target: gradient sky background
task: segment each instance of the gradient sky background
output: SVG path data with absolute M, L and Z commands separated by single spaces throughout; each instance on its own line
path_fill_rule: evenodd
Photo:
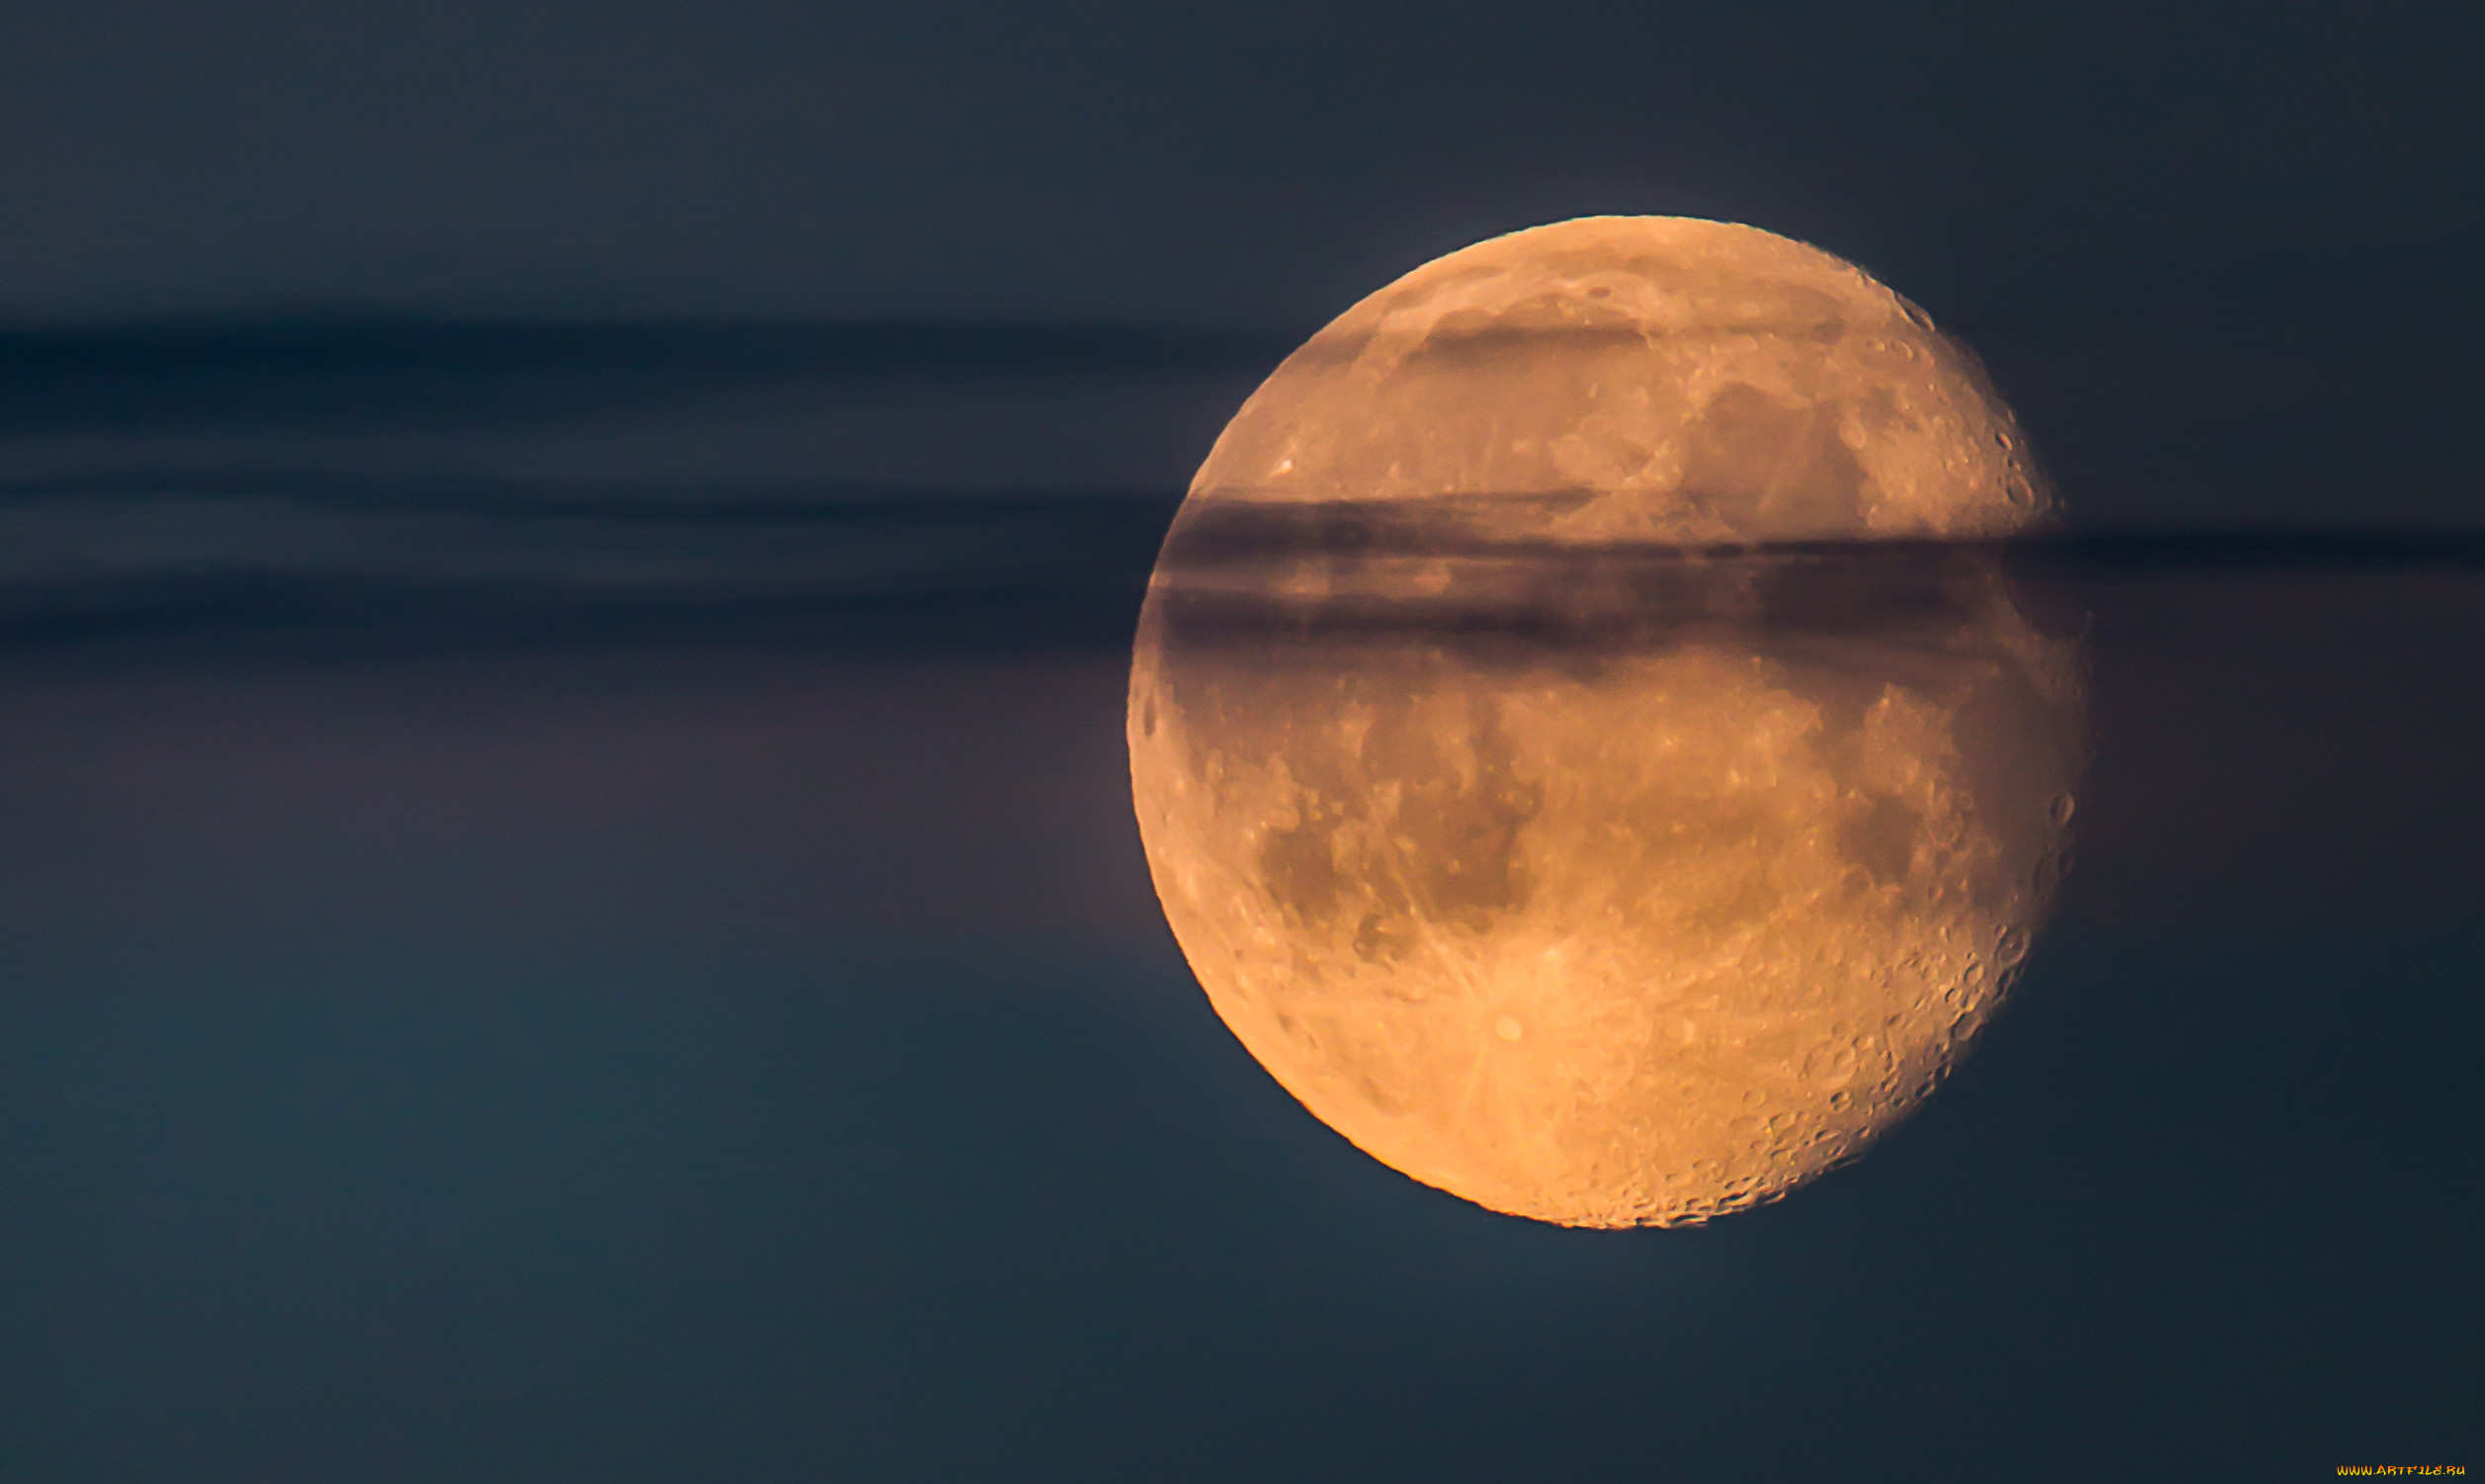
M 2352 1462 L 2479 1465 L 2478 1173 L 2485 615 L 2485 118 L 2475 22 L 2455 6 L 1188 5 L 97 4 L 0 11 L 0 1481 L 334 1481 L 2318 1478 Z M 1608 210 L 1746 219 L 1858 260 L 1982 353 L 2057 478 L 2075 541 L 2021 555 L 2032 593 L 2092 618 L 2097 760 L 2079 809 L 2082 860 L 2011 1006 L 1949 1087 L 1864 1160 L 1780 1204 L 1689 1232 L 1572 1233 L 1494 1216 L 1387 1173 L 1303 1114 L 1215 1022 L 1162 924 L 1129 813 L 1120 711 L 1136 598 L 1180 489 L 1242 395 L 1320 322 L 1416 263 L 1493 232 Z

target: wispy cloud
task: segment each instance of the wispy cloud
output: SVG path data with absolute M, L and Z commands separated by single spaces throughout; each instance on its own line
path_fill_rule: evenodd
M 0 332 L 0 657 L 380 652 L 435 648 L 768 640 L 1011 651 L 1123 646 L 1183 482 L 1234 402 L 1284 348 L 1229 336 L 1115 326 L 495 322 L 367 318 L 204 321 Z M 2009 569 L 2067 585 L 2155 570 L 2485 565 L 2485 537 L 2451 532 L 2074 532 L 2007 544 Z M 1230 567 L 1247 589 L 1253 564 L 1307 544 L 1354 560 L 1468 558 L 1570 568 L 1671 559 L 1669 553 L 1471 551 L 1408 511 L 1341 500 L 1302 510 L 1251 510 L 1192 533 L 1192 560 Z M 1877 571 L 1948 561 L 1884 550 Z M 1827 602 L 1835 585 L 1779 583 L 1785 594 Z
M 375 428 L 517 425 L 607 418 L 729 399 L 771 386 L 939 386 L 1189 376 L 1266 369 L 1286 348 L 1245 337 L 1126 325 L 619 323 L 335 317 L 177 321 L 95 327 L 0 330 L 0 436 L 259 427 Z
M 1059 494 L 1016 497 L 819 488 L 757 499 L 707 488 L 591 493 L 508 485 L 295 480 L 215 490 L 0 487 L 0 654 L 56 653 L 139 644 L 201 653 L 226 643 L 294 650 L 354 650 L 783 637 L 1007 650 L 1123 644 L 1175 498 Z

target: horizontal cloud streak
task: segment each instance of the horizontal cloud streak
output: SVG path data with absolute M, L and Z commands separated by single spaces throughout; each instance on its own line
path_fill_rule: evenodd
M 195 655 L 227 641 L 251 649 L 350 651 L 784 637 L 1010 650 L 1123 644 L 1174 497 L 872 493 L 832 489 L 745 498 L 714 490 L 630 489 L 581 498 L 566 487 L 301 480 L 235 481 L 211 493 L 144 485 L 133 491 L 22 482 L 0 489 L 0 655 L 166 645 Z
M 0 655 L 362 654 L 502 647 L 767 642 L 1010 652 L 1122 648 L 1179 498 L 1172 491 L 1004 494 L 819 486 L 750 490 L 727 485 L 580 486 L 496 480 L 347 479 L 279 472 L 185 477 L 173 468 L 0 482 Z M 2114 581 L 2227 571 L 2485 568 L 2485 532 L 2159 532 L 2052 534 L 1994 544 L 1817 544 L 1698 555 L 1704 563 L 1765 571 L 1772 602 L 1829 615 L 1929 590 L 1962 558 L 2070 594 Z M 1318 528 L 1325 549 L 1349 564 L 1404 551 L 1545 576 L 1563 592 L 1674 593 L 1666 568 L 1691 569 L 1678 552 L 1424 549 L 1407 530 L 1354 527 L 1333 511 Z M 1214 586 L 1248 596 L 1260 559 L 1313 533 L 1297 525 L 1229 530 L 1186 555 Z M 1429 599 L 1401 615 L 1408 622 L 1439 622 L 1439 602 Z
M 259 426 L 339 428 L 495 426 L 609 417 L 741 395 L 771 385 L 917 384 L 1187 376 L 1267 367 L 1287 349 L 1246 337 L 1129 326 L 887 323 L 771 324 L 541 322 L 340 317 L 264 320 L 205 320 L 80 328 L 0 330 L 0 436 Z

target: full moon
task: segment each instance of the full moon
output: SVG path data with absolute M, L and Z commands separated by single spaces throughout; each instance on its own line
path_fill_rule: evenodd
M 2050 498 L 2009 414 L 1971 358 L 1904 300 L 1835 256 L 1750 227 L 1677 218 L 1594 218 L 1494 238 L 1425 265 L 1357 304 L 1288 358 L 1247 401 L 1210 451 L 1166 541 L 1140 617 L 1126 717 L 1135 808 L 1160 903 L 1212 1006 L 1250 1053 L 1318 1119 L 1398 1172 L 1497 1211 L 1577 1226 L 1684 1225 L 1774 1198 L 1857 1153 L 1920 1101 L 1993 1014 L 2041 921 L 2060 873 L 2086 730 L 2079 645 L 2031 620 L 1993 544 L 2043 520 Z

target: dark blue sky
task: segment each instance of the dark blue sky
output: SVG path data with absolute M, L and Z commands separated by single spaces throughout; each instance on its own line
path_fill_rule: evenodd
M 689 309 L 742 316 L 1130 319 L 1300 331 L 1402 268 L 1486 234 L 1590 211 L 1661 211 L 1743 218 L 1829 246 L 1955 314 L 2020 295 L 2224 301 L 2284 273 L 2445 273 L 2485 219 L 2468 184 L 2485 164 L 2467 75 L 2474 44 L 2459 7 L 2087 4 L 1841 6 L 1811 4 L 1142 4 L 1111 0 L 1039 6 L 973 0 L 863 8 L 738 0 L 602 5 L 564 0 L 341 9 L 294 0 L 108 0 L 0 19 L 0 185 L 13 217 L 0 256 L 0 305 L 19 314 L 117 313 L 346 301 L 427 308 Z
M 971 0 L 916 5 L 470 3 L 344 9 L 286 0 L 117 0 L 0 16 L 0 320 L 17 322 L 329 312 L 786 321 L 1104 322 L 1240 334 L 1281 348 L 1414 264 L 1491 233 L 1595 211 L 1681 213 L 1749 220 L 1848 255 L 1932 310 L 1990 362 L 2074 501 L 2101 523 L 2457 523 L 2475 518 L 2482 294 L 2472 264 L 2485 239 L 2485 114 L 2470 83 L 2474 25 L 2460 6 L 1573 4 L 1020 5 Z M 1142 461 L 1085 454 L 1036 481 L 1178 483 L 1220 393 L 1181 413 L 1087 411 L 1076 436 L 1100 450 L 1180 421 Z M 955 438 L 922 435 L 920 483 L 956 482 Z

